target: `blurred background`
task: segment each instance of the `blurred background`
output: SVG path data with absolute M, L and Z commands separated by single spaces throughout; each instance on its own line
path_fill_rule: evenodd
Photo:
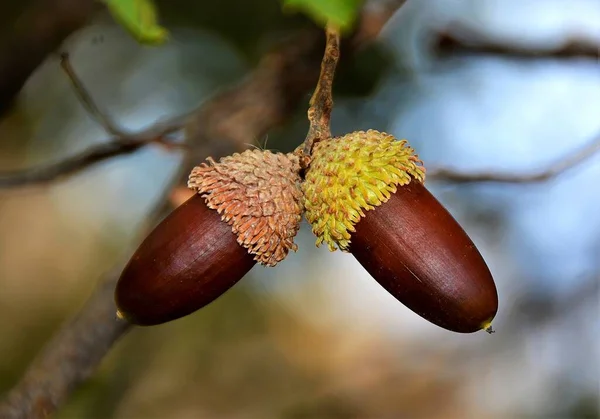
M 297 239 L 300 250 L 275 268 L 255 267 L 240 283 L 210 306 L 186 318 L 162 326 L 134 329 L 115 346 L 93 378 L 78 390 L 56 418 L 274 418 L 307 419 L 378 418 L 584 419 L 599 417 L 600 389 L 600 153 L 556 178 L 540 184 L 453 183 L 429 181 L 427 186 L 446 205 L 476 243 L 495 277 L 501 301 L 494 334 L 455 335 L 423 320 L 388 295 L 350 255 L 317 248 L 305 222 Z M 409 0 L 387 23 L 375 44 L 360 52 L 339 71 L 332 124 L 335 135 L 371 127 L 409 140 L 428 166 L 527 174 L 542 168 L 600 136 L 600 3 L 596 0 L 451 0 Z M 147 147 L 50 184 L 0 190 L 0 394 L 8 391 L 60 324 L 76 313 L 106 273 L 128 256 L 139 239 L 148 213 L 163 197 L 182 160 L 179 152 L 159 147 Z M 210 2 L 158 0 L 161 22 L 171 31 L 171 41 L 157 48 L 140 46 L 102 10 L 62 46 L 96 102 L 124 128 L 138 130 L 166 117 L 183 114 L 246 77 L 271 45 L 295 29 L 312 25 L 306 18 L 282 14 L 278 0 Z M 56 161 L 108 139 L 108 134 L 84 111 L 55 57 L 48 58 L 28 80 L 13 107 L 0 118 L 0 168 L 5 171 Z M 305 117 L 310 92 L 291 119 L 262 138 L 248 138 L 248 144 L 288 152 L 304 139 L 308 125 Z M 0 5 L 0 22 L 8 37 L 14 20 L 33 2 L 8 2 Z

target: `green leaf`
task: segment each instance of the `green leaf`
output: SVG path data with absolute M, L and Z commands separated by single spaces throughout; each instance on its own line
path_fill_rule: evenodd
M 154 45 L 158 45 L 164 43 L 168 37 L 168 31 L 163 27 L 158 24 L 156 8 L 152 0 L 104 0 L 108 8 L 115 20 L 121 24 L 137 41 L 143 44 Z
M 336 26 L 342 31 L 347 31 L 351 29 L 355 22 L 359 13 L 362 0 L 283 0 L 283 4 L 284 10 L 288 9 L 293 10 L 298 10 L 308 15 L 316 22 L 321 25 L 330 23 Z

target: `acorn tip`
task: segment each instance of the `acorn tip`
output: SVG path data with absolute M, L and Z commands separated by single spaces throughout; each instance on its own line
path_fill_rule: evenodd
M 492 326 L 491 320 L 484 323 L 483 322 L 482 329 L 485 331 L 489 334 L 491 334 L 495 333 L 495 331 Z

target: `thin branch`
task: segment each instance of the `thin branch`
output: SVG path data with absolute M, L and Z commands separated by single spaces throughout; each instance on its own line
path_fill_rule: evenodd
M 184 123 L 181 117 L 165 122 L 158 123 L 134 135 L 123 137 L 114 138 L 105 143 L 93 146 L 82 152 L 55 163 L 23 170 L 0 173 L 0 188 L 8 188 L 49 182 L 76 173 L 93 165 L 107 160 L 114 157 L 132 153 L 149 144 L 159 144 L 169 147 L 179 147 L 179 145 L 169 142 L 168 135 L 182 129 Z
M 317 142 L 331 137 L 330 122 L 331 113 L 333 108 L 332 88 L 335 71 L 340 55 L 340 37 L 339 30 L 331 25 L 327 25 L 326 30 L 326 41 L 325 52 L 322 60 L 320 76 L 317 85 L 309 103 L 308 118 L 310 123 L 310 127 L 306 138 L 304 142 L 303 155 L 310 156 L 313 144 Z
M 316 81 L 319 70 L 319 58 L 313 59 L 312 51 L 317 51 L 321 46 L 319 38 L 308 37 L 312 42 L 305 44 L 305 50 L 299 51 L 298 39 L 293 39 L 268 55 L 252 76 L 239 86 L 214 98 L 191 115 L 172 121 L 171 129 L 183 126 L 182 118 L 186 120 L 186 142 L 191 147 L 204 145 L 208 151 L 216 149 L 223 150 L 223 142 L 229 142 L 231 147 L 241 148 L 241 137 L 252 140 L 260 137 L 262 131 L 281 123 L 285 115 L 289 116 L 302 100 L 304 94 Z M 119 275 L 109 275 L 105 283 L 98 287 L 91 298 L 82 308 L 75 320 L 68 322 L 33 362 L 20 381 L 0 405 L 0 418 L 5 419 L 34 419 L 46 417 L 58 409 L 78 386 L 92 375 L 102 358 L 127 328 L 125 324 L 116 320 L 113 291 Z M 369 26 L 369 36 L 362 36 L 362 42 L 355 44 L 356 49 L 373 39 L 378 31 Z M 154 225 L 164 210 L 150 215 L 148 222 L 149 227 Z M 156 127 L 156 132 L 151 129 L 145 131 L 149 138 L 158 132 L 169 132 L 164 128 Z M 381 28 L 386 19 L 374 19 Z M 181 167 L 182 173 L 187 174 L 185 163 Z M 392 15 L 388 8 L 385 12 L 388 17 Z M 201 124 L 197 121 L 208 121 L 213 123 Z M 185 183 L 180 177 L 175 183 Z M 162 208 L 167 200 L 168 188 Z
M 427 178 L 434 180 L 458 183 L 490 182 L 503 183 L 536 183 L 543 182 L 558 176 L 570 169 L 582 163 L 598 152 L 600 152 L 600 135 L 583 147 L 559 159 L 545 168 L 537 172 L 521 174 L 510 172 L 462 172 L 455 169 L 447 168 L 435 168 L 428 170 Z
M 351 48 L 355 49 L 364 43 L 369 41 L 377 37 L 382 28 L 387 22 L 407 0 L 377 0 L 366 4 L 365 7 L 371 11 L 362 13 L 358 22 L 356 31 L 351 38 L 348 43 L 344 42 L 345 45 L 349 45 Z
M 558 44 L 544 47 L 524 45 L 492 38 L 480 32 L 461 25 L 452 25 L 444 31 L 436 34 L 436 38 L 433 42 L 433 49 L 439 56 L 447 56 L 459 54 L 484 54 L 526 59 L 530 58 L 537 59 L 546 57 L 559 59 L 578 58 L 589 58 L 597 60 L 600 56 L 600 44 L 595 40 L 581 36 L 569 38 Z
M 263 135 L 269 129 L 285 120 L 295 108 L 289 104 L 296 104 L 316 78 L 316 72 L 311 71 L 316 63 L 318 39 L 315 32 L 302 32 L 268 54 L 261 61 L 253 75 L 239 85 L 222 93 L 188 114 L 155 124 L 137 133 L 123 133 L 99 108 L 72 67 L 66 54 L 61 55 L 61 65 L 68 77 L 83 107 L 109 132 L 113 133 L 114 137 L 99 145 L 95 145 L 80 153 L 55 163 L 16 171 L 0 173 L 0 189 L 50 182 L 76 173 L 96 164 L 120 155 L 130 154 L 149 144 L 159 144 L 169 149 L 178 148 L 192 149 L 169 141 L 169 135 L 184 129 L 188 143 L 200 146 L 197 154 L 224 155 L 244 147 Z M 246 124 L 230 123 L 236 119 L 242 119 Z
M 106 114 L 101 111 L 84 85 L 76 73 L 71 64 L 68 53 L 64 52 L 60 54 L 60 64 L 63 70 L 69 79 L 74 90 L 80 102 L 86 110 L 106 131 L 110 135 L 117 137 L 127 138 L 131 135 L 124 131 L 113 122 Z
M 219 95 L 198 109 L 163 123 L 157 123 L 137 133 L 123 133 L 99 108 L 72 68 L 67 57 L 63 57 L 62 65 L 83 105 L 94 119 L 99 121 L 106 130 L 113 133 L 114 137 L 81 153 L 58 162 L 31 168 L 7 172 L 0 172 L 0 189 L 45 183 L 75 174 L 93 165 L 123 154 L 130 154 L 150 144 L 159 144 L 168 148 L 180 148 L 180 145 L 170 142 L 168 136 L 183 129 L 193 148 L 199 147 L 199 154 L 205 154 L 208 149 L 215 155 L 225 155 L 237 147 L 253 142 L 275 126 L 280 125 L 295 109 L 307 90 L 314 85 L 318 75 L 320 34 L 316 32 L 303 32 L 283 43 L 280 47 L 265 56 L 254 73 L 240 85 Z M 382 27 L 404 1 L 395 0 L 361 14 L 357 32 L 349 39 L 350 53 L 360 50 L 364 45 L 374 40 Z M 236 118 L 243 119 L 247 125 L 232 123 L 232 113 L 236 113 Z M 287 50 L 282 53 L 282 47 Z
M 188 116 L 178 117 L 166 122 L 160 122 L 136 133 L 128 133 L 119 128 L 98 106 L 72 66 L 67 53 L 60 53 L 60 65 L 69 79 L 74 91 L 82 105 L 91 117 L 95 119 L 113 138 L 104 143 L 93 146 L 78 154 L 68 157 L 61 161 L 43 166 L 4 173 L 0 172 L 0 188 L 7 188 L 49 182 L 65 176 L 70 175 L 98 163 L 120 155 L 130 154 L 149 144 L 159 144 L 170 149 L 181 148 L 181 145 L 171 142 L 168 136 L 182 129 Z

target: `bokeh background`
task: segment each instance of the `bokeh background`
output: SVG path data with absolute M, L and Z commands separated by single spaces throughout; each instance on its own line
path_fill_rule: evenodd
M 163 326 L 133 329 L 110 353 L 95 376 L 77 391 L 57 418 L 278 418 L 301 419 L 381 418 L 598 419 L 600 396 L 600 153 L 555 179 L 537 185 L 459 184 L 430 181 L 428 186 L 459 220 L 481 251 L 496 279 L 501 303 L 493 334 L 457 335 L 436 327 L 410 312 L 378 286 L 350 255 L 317 248 L 305 222 L 298 237 L 300 250 L 274 269 L 256 267 L 228 293 L 198 313 Z M 600 135 L 600 61 L 592 55 L 564 53 L 569 45 L 600 46 L 600 3 L 596 0 L 418 0 L 409 1 L 385 26 L 378 42 L 347 63 L 336 89 L 333 131 L 337 134 L 373 127 L 409 139 L 427 165 L 526 174 L 541 169 Z M 182 158 L 177 152 L 149 147 L 51 184 L 0 191 L 0 394 L 8 390 L 60 324 L 78 311 L 93 289 L 138 241 L 147 214 L 162 197 Z M 156 48 L 140 46 L 103 12 L 65 44 L 73 65 L 98 103 L 124 128 L 136 130 L 168 116 L 183 114 L 246 76 L 269 45 L 294 28 L 311 24 L 305 18 L 282 14 L 277 0 L 209 2 L 159 0 L 162 22 L 171 32 L 171 42 Z M 105 131 L 86 114 L 53 56 L 29 79 L 14 108 L 0 120 L 0 169 L 9 170 L 55 161 L 107 139 Z M 288 152 L 303 140 L 308 124 L 302 106 L 290 121 L 263 138 L 249 138 L 247 143 Z M 6 2 L 0 8 L 2 25 L 7 26 L 28 2 Z

